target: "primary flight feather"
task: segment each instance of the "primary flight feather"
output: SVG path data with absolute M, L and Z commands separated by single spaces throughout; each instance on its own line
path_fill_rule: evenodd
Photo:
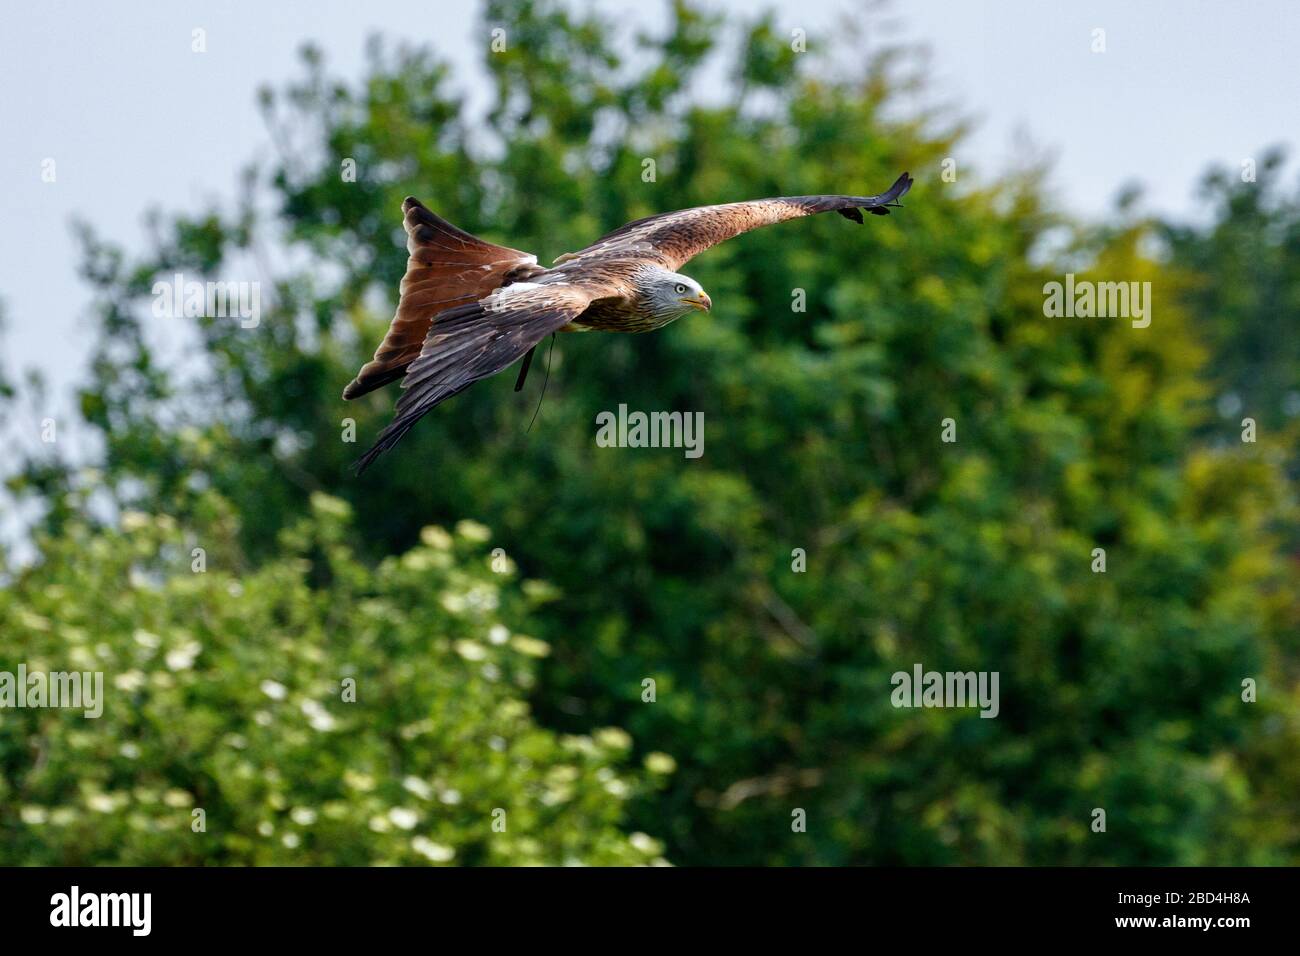
M 691 208 L 647 217 L 624 225 L 581 251 L 560 256 L 551 269 L 538 265 L 536 256 L 490 243 L 462 231 L 409 196 L 403 203 L 409 258 L 394 319 L 374 356 L 343 391 L 343 399 L 354 399 L 401 377 L 403 392 L 396 404 L 396 416 L 357 464 L 358 474 L 401 438 L 423 414 L 475 382 L 504 370 L 553 332 L 592 330 L 640 333 L 659 328 L 694 310 L 709 311 L 712 303 L 697 281 L 675 271 L 696 255 L 721 242 L 757 227 L 832 210 L 861 224 L 863 210 L 885 216 L 913 184 L 904 172 L 886 192 L 876 196 L 825 195 L 775 198 Z

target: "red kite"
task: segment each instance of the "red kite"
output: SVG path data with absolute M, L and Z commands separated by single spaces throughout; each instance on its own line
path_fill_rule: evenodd
M 375 355 L 344 390 L 343 399 L 353 399 L 401 377 L 404 392 L 396 403 L 396 416 L 357 464 L 358 473 L 399 440 L 421 416 L 449 397 L 525 357 L 518 388 L 537 344 L 554 331 L 643 332 L 658 329 L 693 310 L 710 311 L 712 301 L 695 280 L 676 271 L 694 256 L 723 241 L 761 226 L 832 210 L 860 224 L 863 210 L 886 216 L 914 182 L 906 172 L 885 193 L 875 196 L 826 195 L 774 198 L 692 208 L 655 215 L 626 224 L 581 251 L 560 256 L 550 270 L 537 264 L 537 256 L 486 242 L 455 227 L 410 196 L 402 202 L 410 255 L 395 316 Z

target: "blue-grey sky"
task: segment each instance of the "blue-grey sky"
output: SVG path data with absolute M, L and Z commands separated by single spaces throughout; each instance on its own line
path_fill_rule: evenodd
M 180 210 L 234 194 L 236 170 L 268 147 L 255 102 L 256 88 L 298 75 L 296 51 L 306 39 L 322 47 L 333 70 L 359 77 L 366 35 L 375 32 L 429 43 L 454 62 L 463 88 L 472 89 L 487 36 L 479 24 L 477 3 L 315 0 L 309 4 L 275 4 L 257 0 L 180 4 L 160 0 L 120 4 L 50 2 L 9 5 L 0 37 L 0 192 L 0 296 L 9 320 L 0 358 L 8 372 L 40 367 L 54 386 L 50 412 L 62 416 L 71 409 L 71 386 L 83 376 L 88 347 L 87 290 L 78 279 L 69 223 L 74 214 L 90 221 L 106 236 L 136 247 L 143 241 L 142 212 L 151 205 Z M 895 0 L 886 11 L 901 26 L 892 38 L 922 43 L 932 49 L 933 98 L 953 103 L 981 123 L 958 159 L 961 168 L 995 172 L 1045 150 L 1056 157 L 1052 183 L 1061 205 L 1087 215 L 1103 216 L 1121 185 L 1138 180 L 1154 209 L 1194 214 L 1194 183 L 1209 162 L 1238 165 L 1273 142 L 1294 145 L 1300 129 L 1296 52 L 1300 47 L 1300 2 L 1280 0 L 1247 3 L 1188 0 L 1041 2 L 1034 0 Z M 775 4 L 782 29 L 803 28 L 813 45 L 830 31 L 853 0 L 789 0 Z M 595 2 L 624 21 L 652 25 L 665 22 L 664 5 L 641 0 Z M 709 0 L 712 9 L 750 11 L 760 4 L 738 0 Z M 207 52 L 191 52 L 192 30 L 206 30 Z M 55 160 L 56 182 L 42 182 L 42 162 Z M 1091 52 L 1097 28 L 1105 30 L 1105 53 Z

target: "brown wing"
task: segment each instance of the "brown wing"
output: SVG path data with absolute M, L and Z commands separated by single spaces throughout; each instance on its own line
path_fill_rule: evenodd
M 372 361 L 368 362 L 343 392 L 343 399 L 353 399 L 402 376 L 410 362 L 418 356 L 434 315 L 446 309 L 479 300 L 507 282 L 545 271 L 531 254 L 492 244 L 466 233 L 440 217 L 410 196 L 402 202 L 409 255 L 396 313 Z
M 825 195 L 775 198 L 691 208 L 653 216 L 626 224 L 583 250 L 561 256 L 556 262 L 627 255 L 655 260 L 674 272 L 696 255 L 721 242 L 758 227 L 823 212 L 835 211 L 859 223 L 863 221 L 860 210 L 865 209 L 875 215 L 885 215 L 910 188 L 913 181 L 905 171 L 886 192 L 876 196 Z
M 556 331 L 580 314 L 594 298 L 617 294 L 617 290 L 598 279 L 579 279 L 568 281 L 519 282 L 501 289 L 482 300 L 441 312 L 427 335 L 418 357 L 411 363 L 401 384 L 404 391 L 397 403 L 395 419 L 379 436 L 374 446 L 356 463 L 358 475 L 382 453 L 397 443 L 417 420 L 441 402 L 482 379 L 498 373 L 521 357 L 551 332 Z

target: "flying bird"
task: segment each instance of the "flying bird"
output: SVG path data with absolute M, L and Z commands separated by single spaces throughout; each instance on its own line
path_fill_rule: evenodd
M 551 268 L 540 266 L 535 255 L 486 242 L 450 224 L 411 196 L 402 202 L 409 258 L 394 319 L 377 351 L 342 392 L 345 400 L 353 399 L 400 378 L 403 391 L 396 404 L 396 416 L 356 465 L 358 475 L 435 406 L 478 381 L 497 374 L 522 357 L 524 361 L 516 388 L 521 388 L 536 345 L 556 331 L 644 332 L 658 329 L 695 310 L 709 311 L 713 303 L 697 281 L 676 271 L 696 255 L 725 240 L 761 226 L 830 211 L 862 224 L 862 210 L 884 216 L 911 187 L 913 179 L 904 172 L 885 193 L 874 196 L 821 195 L 773 198 L 697 207 L 655 215 L 627 223 L 580 251 L 559 256 Z

